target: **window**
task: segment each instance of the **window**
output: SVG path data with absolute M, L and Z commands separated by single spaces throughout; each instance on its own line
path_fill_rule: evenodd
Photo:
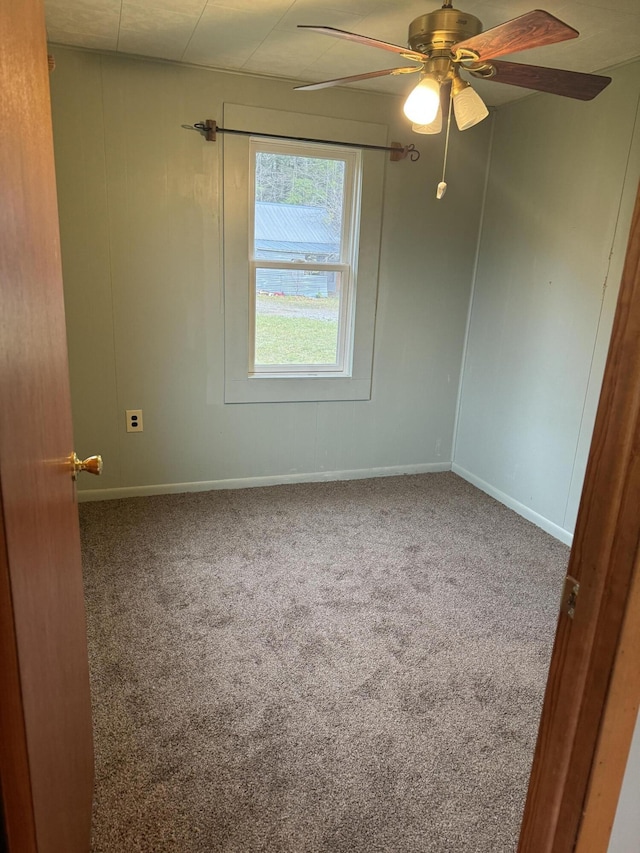
M 360 190 L 360 152 L 351 150 L 301 143 L 273 142 L 253 138 L 250 143 L 250 182 L 253 213 L 250 237 L 250 375 L 291 376 L 350 375 L 352 361 L 353 319 Z
M 224 251 L 225 403 L 370 399 L 385 154 L 320 143 L 306 143 L 266 138 L 260 134 L 387 144 L 387 127 L 374 124 L 236 105 L 224 104 L 224 126 L 251 133 L 247 136 L 224 134 L 222 171 L 223 189 L 222 229 Z

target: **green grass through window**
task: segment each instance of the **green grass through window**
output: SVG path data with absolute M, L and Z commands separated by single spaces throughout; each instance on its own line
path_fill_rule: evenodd
M 335 364 L 338 332 L 337 309 L 337 299 L 313 299 L 294 297 L 267 297 L 257 299 L 255 363 L 260 365 L 273 364 Z

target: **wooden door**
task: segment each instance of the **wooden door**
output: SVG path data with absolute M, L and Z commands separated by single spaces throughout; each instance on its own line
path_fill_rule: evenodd
M 605 779 L 610 790 L 606 804 L 586 795 L 598 774 L 596 747 L 629 751 L 639 689 L 638 667 L 623 668 L 625 684 L 617 674 L 630 636 L 635 636 L 633 620 L 637 618 L 633 587 L 640 565 L 640 188 L 632 222 L 617 308 L 568 570 L 579 584 L 574 617 L 569 617 L 566 599 L 560 614 L 519 844 L 519 853 L 573 853 L 583 818 L 605 820 L 603 808 L 608 811 L 608 829 L 582 841 L 582 850 L 605 853 L 625 764 L 619 755 L 609 766 Z M 613 739 L 607 730 L 607 720 L 617 719 L 618 731 Z M 616 713 L 625 702 L 632 704 L 625 714 Z M 565 590 L 569 597 L 574 583 Z
M 85 853 L 89 850 L 93 775 L 93 760 L 86 635 L 76 498 L 68 458 L 73 449 L 44 19 L 41 0 L 8 0 L 0 4 L 0 636 L 0 779 L 5 843 L 11 853 Z

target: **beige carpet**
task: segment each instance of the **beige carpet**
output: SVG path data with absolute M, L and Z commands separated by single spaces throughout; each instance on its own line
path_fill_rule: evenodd
M 97 853 L 264 853 L 507 853 L 515 850 L 568 548 L 450 473 L 132 499 L 82 505 L 81 512 L 95 726 L 97 772 L 93 850 Z

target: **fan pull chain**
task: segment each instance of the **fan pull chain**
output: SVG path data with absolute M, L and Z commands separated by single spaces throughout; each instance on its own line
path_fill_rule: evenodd
M 439 201 L 443 197 L 447 189 L 447 184 L 445 180 L 448 152 L 450 132 L 451 122 L 451 117 L 453 109 L 453 87 L 451 87 L 450 99 L 448 115 L 443 166 L 442 180 L 437 187 L 436 197 Z

